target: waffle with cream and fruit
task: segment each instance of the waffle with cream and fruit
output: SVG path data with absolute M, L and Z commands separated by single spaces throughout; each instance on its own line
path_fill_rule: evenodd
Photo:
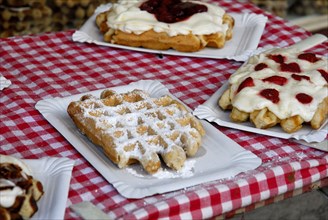
M 183 104 L 174 99 L 169 96 L 164 96 L 157 98 L 150 97 L 149 94 L 141 90 L 135 90 L 124 93 L 116 93 L 111 90 L 104 90 L 99 98 L 88 95 L 81 97 L 80 101 L 75 101 L 70 103 L 67 109 L 68 113 L 80 131 L 84 134 L 95 144 L 101 146 L 105 153 L 119 168 L 123 168 L 133 163 L 140 163 L 147 172 L 151 174 L 156 173 L 161 167 L 160 155 L 166 165 L 171 169 L 178 170 L 182 168 L 187 157 L 195 155 L 200 147 L 202 136 L 204 136 L 205 132 L 200 121 L 187 111 Z
M 258 128 L 266 129 L 279 124 L 286 133 L 292 133 L 300 129 L 304 123 L 309 123 L 313 129 L 319 129 L 326 120 L 328 113 L 328 63 L 327 58 L 318 56 L 312 53 L 301 52 L 291 48 L 275 49 L 254 56 L 231 76 L 229 80 L 230 87 L 223 94 L 218 100 L 218 104 L 223 110 L 231 109 L 230 117 L 233 122 L 243 122 L 249 120 Z
M 96 19 L 96 23 L 99 28 L 100 32 L 104 34 L 104 40 L 111 43 L 135 47 L 141 47 L 159 50 L 166 50 L 172 48 L 178 51 L 185 52 L 193 52 L 198 51 L 206 47 L 220 48 L 224 47 L 226 41 L 232 39 L 232 31 L 234 24 L 234 19 L 228 14 L 221 7 L 198 1 L 164 0 L 121 0 L 112 5 L 110 9 L 97 15 Z
M 33 216 L 38 209 L 37 202 L 42 196 L 44 194 L 43 187 L 41 182 L 33 178 L 32 173 L 28 166 L 22 161 L 12 156 L 0 155 L 0 219 L 6 220 L 15 219 L 28 219 Z

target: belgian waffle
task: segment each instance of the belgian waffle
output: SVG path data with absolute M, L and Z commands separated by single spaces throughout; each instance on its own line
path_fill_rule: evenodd
M 0 218 L 5 220 L 10 219 L 27 219 L 33 216 L 38 209 L 37 202 L 42 196 L 44 192 L 43 187 L 41 182 L 33 178 L 27 165 L 18 159 L 10 156 L 0 155 L 0 195 Z
M 80 131 L 84 134 L 95 144 L 101 146 L 105 153 L 119 168 L 123 168 L 133 163 L 139 162 L 148 173 L 152 174 L 157 172 L 161 167 L 160 155 L 166 165 L 171 169 L 178 170 L 183 166 L 187 157 L 195 155 L 200 147 L 202 137 L 205 133 L 200 121 L 187 111 L 183 104 L 174 99 L 169 96 L 163 96 L 159 98 L 151 98 L 148 93 L 141 90 L 132 90 L 134 91 L 118 94 L 111 90 L 104 90 L 99 98 L 88 95 L 83 97 L 78 101 L 71 102 L 67 108 L 68 113 Z
M 205 20 L 211 16 L 212 12 L 205 15 L 197 16 L 197 22 L 193 21 L 191 26 L 187 20 L 190 18 L 174 23 L 174 24 L 157 21 L 148 21 L 149 16 L 146 15 L 139 12 L 139 4 L 145 1 L 132 1 L 132 4 L 136 4 L 126 8 L 126 10 L 122 10 L 121 7 L 131 3 L 127 0 L 121 0 L 110 9 L 97 15 L 96 19 L 96 23 L 100 31 L 104 36 L 104 41 L 117 44 L 135 47 L 141 47 L 159 50 L 166 50 L 171 48 L 183 52 L 193 52 L 198 51 L 206 47 L 223 48 L 226 42 L 231 39 L 233 34 L 234 20 L 229 14 L 224 12 L 222 8 L 218 7 L 212 10 L 221 11 L 222 9 L 222 15 L 217 15 L 211 19 Z M 200 32 L 195 31 L 199 26 L 205 23 L 208 25 L 212 25 L 205 33 L 203 28 Z M 221 20 L 223 22 L 213 25 L 212 20 Z M 171 29 L 175 24 L 182 28 L 175 29 Z M 115 18 L 120 18 L 128 18 L 125 20 L 116 21 Z M 175 33 L 182 29 L 188 29 L 188 31 L 184 31 L 180 33 Z M 130 21 L 133 21 L 132 28 L 128 28 Z M 215 5 L 206 4 L 209 8 Z M 195 2 L 205 4 L 204 2 L 190 1 L 191 2 Z M 153 26 L 153 28 L 147 29 L 148 26 Z M 158 30 L 165 26 L 164 30 Z M 221 28 L 214 31 L 217 27 Z M 117 5 L 117 11 L 115 8 Z M 126 11 L 132 9 L 134 10 Z

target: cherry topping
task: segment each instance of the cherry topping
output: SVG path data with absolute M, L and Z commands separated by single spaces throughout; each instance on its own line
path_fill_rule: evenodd
M 285 57 L 281 55 L 269 55 L 268 57 L 273 60 L 277 63 L 284 63 L 285 59 Z
M 237 90 L 237 93 L 241 91 L 243 88 L 248 87 L 252 87 L 254 86 L 254 82 L 252 78 L 250 77 L 249 77 L 245 79 L 239 86 Z
M 292 74 L 292 78 L 295 80 L 300 81 L 304 79 L 305 80 L 306 80 L 310 81 L 310 77 L 304 75 Z
M 281 71 L 288 72 L 296 73 L 300 73 L 301 71 L 300 67 L 297 63 L 293 62 L 294 63 L 287 63 L 289 64 L 283 63 L 280 64 Z
M 298 55 L 298 58 L 302 60 L 305 60 L 309 62 L 314 63 L 318 61 L 319 60 L 321 59 L 319 58 L 317 58 L 315 54 L 311 53 L 305 53 Z
M 256 65 L 254 69 L 256 70 L 254 71 L 259 71 L 268 67 L 267 64 L 264 63 L 260 63 Z
M 312 97 L 304 93 L 298 93 L 296 96 L 296 98 L 300 103 L 305 104 L 311 103 L 313 99 Z
M 278 103 L 280 100 L 279 96 L 279 92 L 275 89 L 265 89 L 261 91 L 260 94 L 263 97 L 273 102 L 274 103 Z
M 140 6 L 140 10 L 144 10 L 152 14 L 154 14 L 157 20 L 163 22 L 168 23 L 172 23 L 181 21 L 186 19 L 197 13 L 206 12 L 208 8 L 204 5 L 190 2 L 183 2 L 180 0 L 149 0 L 145 2 Z
M 287 79 L 287 78 L 279 76 L 270 76 L 272 77 L 268 77 L 264 79 L 261 80 L 264 82 L 268 82 L 278 85 L 282 86 L 286 84 L 288 80 Z
M 328 72 L 322 69 L 318 69 L 318 70 L 321 74 L 321 75 L 326 81 L 328 84 Z

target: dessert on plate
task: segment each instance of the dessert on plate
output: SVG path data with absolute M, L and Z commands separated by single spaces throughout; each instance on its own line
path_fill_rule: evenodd
M 202 137 L 205 133 L 201 122 L 197 119 L 185 108 L 183 104 L 167 95 L 157 98 L 150 97 L 149 94 L 142 90 L 135 90 L 124 93 L 117 93 L 112 90 L 104 90 L 101 94 L 99 98 L 89 95 L 82 96 L 80 100 L 71 102 L 67 109 L 68 113 L 79 130 L 84 134 L 95 144 L 101 147 L 108 158 L 120 168 L 124 168 L 133 163 L 140 163 L 146 172 L 153 174 L 157 172 L 161 167 L 161 158 L 166 166 L 174 170 L 178 170 L 182 168 L 187 157 L 195 156 L 201 144 Z
M 312 53 L 301 52 L 291 48 L 275 49 L 253 56 L 230 77 L 229 82 L 229 87 L 218 100 L 218 105 L 224 110 L 231 110 L 230 119 L 235 122 L 242 122 L 250 120 L 257 128 L 266 129 L 279 124 L 285 132 L 292 133 L 300 129 L 303 124 L 310 124 L 313 129 L 319 129 L 326 120 L 328 113 L 328 62 L 327 58 L 318 56 Z
M 37 201 L 41 198 L 44 193 L 43 186 L 41 182 L 33 178 L 33 174 L 29 168 L 24 162 L 17 158 L 10 156 L 0 155 L 0 219 L 6 220 L 15 219 L 28 219 L 34 215 L 38 211 Z
M 176 0 L 121 0 L 113 4 L 110 9 L 97 15 L 96 19 L 96 23 L 100 31 L 104 36 L 104 41 L 116 44 L 160 50 L 166 50 L 171 48 L 183 52 L 193 52 L 198 51 L 206 47 L 220 48 L 224 47 L 226 41 L 232 39 L 232 31 L 234 24 L 234 19 L 222 8 L 218 6 L 200 1 Z

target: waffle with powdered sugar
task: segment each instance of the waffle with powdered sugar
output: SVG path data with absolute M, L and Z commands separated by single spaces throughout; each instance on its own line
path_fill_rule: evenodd
M 184 106 L 183 104 L 169 96 L 164 96 L 157 98 L 153 98 L 147 93 L 141 90 L 132 90 L 134 91 L 118 94 L 111 90 L 104 90 L 99 98 L 88 95 L 84 96 L 78 101 L 71 102 L 68 107 L 67 111 L 80 131 L 88 137 L 93 143 L 102 147 L 105 153 L 119 168 L 123 168 L 131 164 L 139 162 L 148 173 L 152 174 L 157 172 L 161 167 L 161 158 L 170 169 L 178 170 L 182 168 L 187 157 L 195 155 L 200 147 L 202 136 L 204 136 L 205 132 L 199 120 L 194 117 Z

